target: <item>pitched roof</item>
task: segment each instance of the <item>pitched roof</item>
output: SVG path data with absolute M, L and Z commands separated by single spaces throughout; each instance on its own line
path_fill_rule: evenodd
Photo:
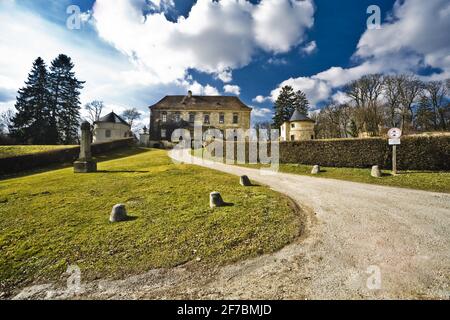
M 94 123 L 117 123 L 124 124 L 128 126 L 130 125 L 123 119 L 119 116 L 113 112 L 110 113 L 102 117 L 97 121 Z
M 301 113 L 296 109 L 291 117 L 289 121 L 291 122 L 296 121 L 306 121 L 315 122 L 315 121 L 309 118 L 305 115 Z
M 207 111 L 222 110 L 249 111 L 253 110 L 243 103 L 238 97 L 232 96 L 192 96 L 174 95 L 172 96 L 166 96 L 155 104 L 149 107 L 153 110 L 163 109 L 186 110 L 203 110 Z

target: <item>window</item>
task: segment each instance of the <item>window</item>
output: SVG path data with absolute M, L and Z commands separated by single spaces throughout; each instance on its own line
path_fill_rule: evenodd
M 195 122 L 195 118 L 196 114 L 194 113 L 189 113 L 189 121 L 190 123 L 194 123 Z
M 180 122 L 181 120 L 181 116 L 179 112 L 176 112 L 175 115 L 175 122 Z
M 291 124 L 291 128 L 295 128 L 295 124 Z
M 163 112 L 161 116 L 161 119 L 163 123 L 166 123 L 167 121 L 167 113 L 165 112 Z
M 225 120 L 225 115 L 224 113 L 220 113 L 219 116 L 219 122 L 220 124 L 224 124 Z
M 106 130 L 105 133 L 105 137 L 107 138 L 111 138 L 111 130 Z
M 167 130 L 163 129 L 161 131 L 161 138 L 166 138 L 166 131 Z
M 311 135 L 311 140 L 314 140 L 314 135 Z
M 209 114 L 205 114 L 204 117 L 204 124 L 209 124 L 210 122 L 210 115 Z
M 233 116 L 233 124 L 238 124 L 239 120 L 239 115 L 236 113 L 234 113 Z
M 291 141 L 295 141 L 295 136 L 293 135 L 291 135 Z

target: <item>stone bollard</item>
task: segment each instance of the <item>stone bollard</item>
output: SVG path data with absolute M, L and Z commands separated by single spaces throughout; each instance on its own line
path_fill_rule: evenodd
M 312 174 L 319 174 L 320 172 L 320 167 L 319 165 L 315 165 L 312 170 L 311 173 Z
M 249 176 L 244 175 L 240 177 L 240 184 L 243 186 L 252 186 L 252 184 L 249 178 L 247 177 Z
M 378 165 L 374 166 L 373 165 L 371 172 L 371 176 L 376 178 L 380 178 L 382 175 L 381 171 Z
M 125 221 L 128 218 L 126 209 L 124 204 L 116 204 L 112 209 L 110 217 L 110 222 L 114 223 L 117 222 Z
M 225 204 L 219 192 L 211 192 L 210 195 L 210 207 L 212 208 L 224 206 Z

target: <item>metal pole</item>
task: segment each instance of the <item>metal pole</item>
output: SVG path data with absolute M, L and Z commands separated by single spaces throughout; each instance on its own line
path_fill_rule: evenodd
M 395 145 L 393 145 L 392 162 L 393 169 L 392 170 L 393 174 L 396 175 L 397 173 L 397 163 L 396 154 L 397 146 Z

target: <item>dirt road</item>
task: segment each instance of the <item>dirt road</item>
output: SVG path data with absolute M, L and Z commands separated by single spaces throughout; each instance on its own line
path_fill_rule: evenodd
M 167 270 L 154 270 L 144 274 L 120 281 L 97 282 L 84 285 L 84 297 L 97 298 L 176 298 L 197 298 L 301 299 L 443 298 L 450 299 L 450 195 L 302 176 L 289 174 L 263 175 L 259 170 L 208 162 L 203 164 L 196 160 L 196 164 L 236 175 L 245 175 L 291 197 L 309 212 L 306 236 L 278 252 L 220 268 L 205 271 L 197 268 L 194 263 Z M 171 157 L 189 162 L 188 157 L 172 152 Z

